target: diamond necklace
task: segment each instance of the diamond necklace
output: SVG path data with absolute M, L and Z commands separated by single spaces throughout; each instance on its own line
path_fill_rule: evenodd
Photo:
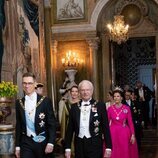
M 121 114 L 123 110 L 123 106 L 121 105 L 122 106 L 120 111 L 118 113 L 116 110 L 114 106 L 116 105 L 112 106 L 114 113 L 115 111 L 116 116 L 116 120 L 119 120 L 120 119 L 119 115 Z

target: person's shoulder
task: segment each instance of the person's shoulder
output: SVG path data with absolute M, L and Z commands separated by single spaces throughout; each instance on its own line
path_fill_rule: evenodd
M 128 106 L 124 103 L 122 103 L 122 105 L 125 109 L 126 107 L 129 108 L 129 106 Z
M 22 97 L 17 97 L 16 101 L 22 100 Z
M 80 103 L 78 102 L 71 104 L 71 108 L 75 108 L 80 107 Z
M 80 110 L 81 104 L 80 106 L 79 102 L 72 104 L 71 105 L 70 109 L 71 113 L 75 113 L 79 108 Z
M 43 95 L 37 94 L 37 99 L 42 99 L 40 98 L 47 99 L 48 99 L 48 97 Z
M 107 111 L 111 111 L 114 107 L 114 103 L 113 105 L 110 105 L 107 110 Z
M 106 106 L 104 102 L 102 101 L 96 101 L 96 106 L 101 109 L 105 108 L 106 110 Z
M 24 99 L 24 97 L 17 97 L 16 102 L 17 103 L 19 103 L 23 101 Z
M 124 104 L 121 106 L 123 106 L 123 110 L 124 109 L 130 110 L 130 107 Z
M 103 106 L 104 105 L 105 107 L 105 103 L 102 101 L 96 100 L 96 104 L 100 106 Z
M 144 85 L 143 88 L 145 90 L 150 90 L 148 86 Z
M 41 102 L 41 103 L 44 102 L 52 102 L 50 98 L 46 96 L 37 94 L 37 100 Z

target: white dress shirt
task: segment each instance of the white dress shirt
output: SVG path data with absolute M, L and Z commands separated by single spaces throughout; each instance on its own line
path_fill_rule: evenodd
M 31 121 L 35 122 L 35 114 L 36 110 L 37 98 L 37 93 L 35 92 L 30 95 L 31 96 L 26 95 L 25 98 L 25 109 L 29 116 L 29 119 L 31 119 Z M 29 136 L 33 135 L 31 136 L 36 136 L 36 134 L 29 129 L 27 125 L 26 130 L 27 128 L 27 136 L 31 137 Z
M 78 137 L 83 138 L 85 136 L 86 138 L 90 138 L 91 137 L 89 129 L 89 122 L 90 118 L 91 106 L 89 101 L 87 102 L 82 101 L 81 105 L 81 109 L 79 110 L 81 110 L 80 117 L 80 124 L 79 133 Z M 86 104 L 89 106 L 84 106 Z
M 137 91 L 139 91 L 139 96 L 143 98 L 144 98 L 144 93 L 143 88 L 141 88 Z
M 131 100 L 129 99 L 130 100 L 126 100 L 127 103 L 130 107 L 131 105 Z

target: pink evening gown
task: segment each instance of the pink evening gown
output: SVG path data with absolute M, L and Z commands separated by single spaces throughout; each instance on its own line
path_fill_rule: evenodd
M 130 139 L 132 134 L 134 134 L 134 128 L 132 120 L 131 112 L 129 107 L 125 105 L 123 105 L 119 108 L 118 108 L 114 105 L 113 105 L 108 108 L 108 115 L 110 127 L 111 134 L 112 140 L 112 153 L 111 158 L 136 158 L 140 157 L 138 155 L 137 143 L 131 144 Z

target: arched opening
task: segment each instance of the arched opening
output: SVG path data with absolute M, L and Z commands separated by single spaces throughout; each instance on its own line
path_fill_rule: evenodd
M 107 3 L 103 8 L 99 15 L 97 23 L 97 35 L 101 38 L 101 42 L 100 47 L 98 54 L 99 54 L 99 59 L 101 62 L 99 66 L 102 70 L 103 75 L 102 78 L 103 96 L 104 100 L 106 100 L 106 95 L 109 89 L 116 85 L 123 87 L 124 85 L 129 84 L 133 90 L 135 87 L 135 81 L 140 80 L 153 91 L 155 94 L 151 100 L 150 99 L 149 116 L 150 120 L 149 124 L 152 129 L 156 127 L 157 128 L 157 87 L 155 93 L 154 91 L 157 84 L 158 78 L 156 66 L 157 62 L 157 53 L 158 47 L 157 42 L 158 44 L 157 32 L 156 27 L 158 26 L 156 22 L 151 14 L 151 8 L 154 8 L 153 11 L 156 16 L 158 14 L 157 10 L 157 6 L 153 0 L 150 4 L 146 1 L 139 1 L 139 4 L 133 4 L 129 2 L 130 5 L 126 4 L 122 0 L 118 1 L 113 0 Z M 120 45 L 109 40 L 108 33 L 106 29 L 106 24 L 112 21 L 115 14 L 122 14 L 125 16 L 125 20 L 131 25 L 129 33 L 129 40 L 124 43 Z M 136 10 L 137 16 L 131 14 L 131 9 L 133 6 Z M 145 135 L 153 136 L 153 133 L 146 134 L 146 130 Z M 154 134 L 158 134 L 158 130 L 154 130 Z M 146 6 L 144 10 L 142 10 L 142 6 Z

